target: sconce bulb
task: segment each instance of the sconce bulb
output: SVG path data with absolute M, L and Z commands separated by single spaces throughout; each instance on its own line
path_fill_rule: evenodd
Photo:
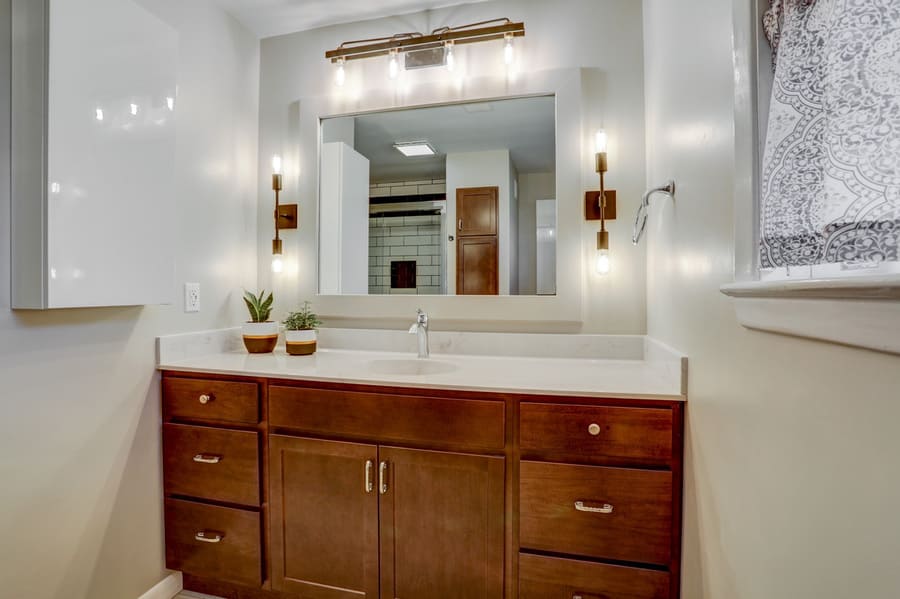
M 337 64 L 337 69 L 335 75 L 335 84 L 339 87 L 343 87 L 346 79 L 345 68 L 344 64 L 345 60 L 341 58 Z
M 170 96 L 166 98 L 167 108 L 168 106 L 169 111 L 174 111 L 175 105 L 175 98 Z
M 513 43 L 513 37 L 510 33 L 505 36 L 504 61 L 507 66 L 512 64 L 514 56 Z
M 135 103 L 131 103 L 130 106 L 130 112 L 132 116 L 136 116 L 137 115 L 139 110 L 139 106 Z
M 606 153 L 608 149 L 608 136 L 604 129 L 600 129 L 596 132 L 595 139 L 595 153 Z
M 104 119 L 104 110 L 101 108 L 96 108 L 95 113 L 95 117 L 97 121 L 103 121 Z
M 274 255 L 272 261 L 271 266 L 272 272 L 277 274 L 283 272 L 283 266 L 284 268 L 282 257 L 279 255 Z
M 399 71 L 399 64 L 397 56 L 397 51 L 393 50 L 390 55 L 389 70 L 389 76 L 392 80 L 397 78 Z
M 610 264 L 609 251 L 605 249 L 597 249 L 596 271 L 598 275 L 605 275 L 609 274 L 610 270 Z
M 272 159 L 272 173 L 278 175 L 282 174 L 282 160 L 280 156 L 274 155 Z
M 446 47 L 446 67 L 449 72 L 453 72 L 455 68 L 455 57 L 452 42 L 447 42 Z

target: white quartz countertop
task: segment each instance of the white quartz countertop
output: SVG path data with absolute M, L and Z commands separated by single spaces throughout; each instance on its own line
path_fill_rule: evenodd
M 309 356 L 290 356 L 281 345 L 272 354 L 250 355 L 233 343 L 203 344 L 180 335 L 159 340 L 159 370 L 328 382 L 438 389 L 598 397 L 684 400 L 686 359 L 651 347 L 639 358 L 622 359 L 499 355 L 473 355 L 432 353 L 430 358 L 419 360 L 410 352 L 358 350 L 342 348 L 324 348 Z

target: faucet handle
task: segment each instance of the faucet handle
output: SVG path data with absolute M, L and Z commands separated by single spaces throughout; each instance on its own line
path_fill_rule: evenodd
M 417 318 L 416 322 L 419 324 L 427 325 L 428 317 L 426 313 L 419 307 L 417 310 Z
M 418 321 L 411 326 L 409 330 L 409 334 L 417 334 L 419 325 Z

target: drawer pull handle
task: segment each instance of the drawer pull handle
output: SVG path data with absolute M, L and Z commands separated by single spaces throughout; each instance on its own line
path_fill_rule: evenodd
M 203 394 L 199 396 L 199 402 L 204 405 L 205 405 L 214 400 L 214 396 L 210 394 Z
M 599 434 L 601 430 L 600 426 L 596 423 L 591 423 L 588 427 L 588 431 L 590 435 L 595 436 L 599 435 Z
M 205 531 L 200 531 L 195 534 L 195 540 L 202 542 L 215 544 L 221 542 L 223 539 L 223 535 L 218 533 L 212 533 Z
M 367 460 L 365 466 L 365 493 L 371 493 L 374 489 L 374 483 L 372 477 L 372 471 L 375 463 L 371 460 Z
M 388 466 L 388 464 L 386 461 L 382 461 L 379 466 L 379 486 L 380 494 L 385 494 L 388 490 L 388 486 L 386 474 Z
M 203 454 L 198 454 L 193 457 L 193 461 L 198 463 L 211 464 L 217 464 L 222 460 L 222 456 L 209 455 Z
M 614 508 L 611 504 L 605 503 L 598 507 L 594 507 L 586 505 L 584 501 L 575 501 L 575 509 L 582 512 L 606 514 L 611 514 Z

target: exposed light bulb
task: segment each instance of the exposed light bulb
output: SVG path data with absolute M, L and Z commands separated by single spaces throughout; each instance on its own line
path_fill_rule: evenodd
M 274 155 L 272 158 L 272 173 L 278 175 L 282 174 L 282 158 L 278 155 Z
M 170 96 L 166 98 L 167 108 L 168 106 L 169 111 L 174 111 L 175 105 L 175 98 Z
M 512 64 L 514 56 L 513 41 L 513 37 L 510 33 L 505 35 L 504 61 L 507 66 Z
M 101 108 L 96 108 L 95 113 L 95 117 L 97 121 L 103 121 L 104 119 L 104 110 Z
M 345 66 L 345 58 L 340 58 L 337 63 L 337 68 L 335 74 L 335 84 L 339 87 L 343 87 L 345 83 L 346 79 Z
M 283 272 L 284 266 L 282 256 L 278 255 L 274 255 L 272 260 L 271 267 L 272 272 L 277 274 Z
M 455 68 L 455 58 L 453 46 L 453 41 L 448 41 L 445 46 L 446 50 L 446 67 L 449 72 L 453 72 Z
M 389 71 L 389 75 L 390 79 L 396 79 L 399 73 L 399 69 L 398 54 L 397 50 L 392 50 L 390 54 Z
M 595 135 L 595 153 L 606 153 L 608 149 L 608 136 L 604 129 L 598 129 Z
M 135 103 L 131 103 L 130 106 L 130 112 L 132 116 L 136 116 L 138 114 L 139 110 L 139 106 Z
M 602 275 L 607 275 L 610 271 L 610 264 L 609 251 L 606 249 L 597 249 L 596 270 L 597 274 Z
M 59 194 L 61 190 L 61 188 L 60 183 L 56 182 L 52 182 L 50 188 L 51 193 L 54 194 Z

